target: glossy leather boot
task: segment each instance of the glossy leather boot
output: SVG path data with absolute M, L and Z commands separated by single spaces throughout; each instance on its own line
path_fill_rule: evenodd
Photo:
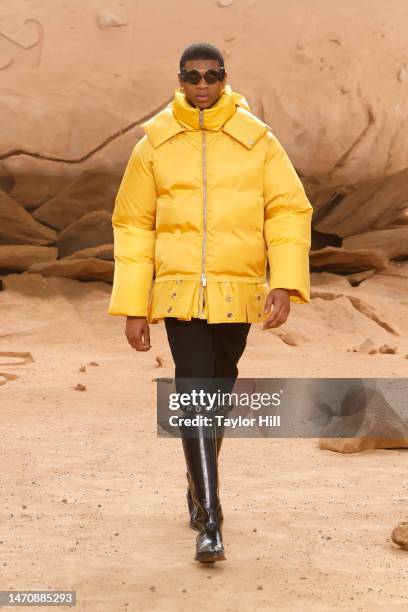
M 200 520 L 202 517 L 198 516 L 198 509 L 194 503 L 193 498 L 191 491 L 191 487 L 190 476 L 187 470 L 186 474 L 188 485 L 186 496 L 189 514 L 189 525 L 191 529 L 199 531 L 201 522 Z M 216 442 L 217 440 L 217 459 L 218 459 L 223 438 L 225 427 L 218 427 Z M 220 525 L 222 529 L 223 521 L 223 516 L 221 504 L 220 503 L 219 512 Z
M 190 480 L 192 500 L 197 510 L 196 522 L 200 529 L 196 541 L 196 553 L 194 559 L 200 562 L 213 562 L 226 559 L 222 538 L 221 527 L 221 515 L 220 508 L 217 451 L 216 428 L 197 426 L 195 430 L 195 437 L 184 436 L 182 427 L 182 440 L 185 457 Z

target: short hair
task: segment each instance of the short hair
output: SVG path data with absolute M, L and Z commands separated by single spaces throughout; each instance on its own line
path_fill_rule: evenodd
M 224 67 L 224 59 L 220 51 L 213 45 L 209 43 L 193 43 L 184 50 L 181 56 L 179 64 L 180 68 L 180 72 L 184 68 L 185 64 L 188 60 L 199 59 L 213 59 L 218 61 L 221 67 Z

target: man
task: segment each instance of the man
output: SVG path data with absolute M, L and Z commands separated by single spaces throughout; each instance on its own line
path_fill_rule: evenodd
M 170 104 L 142 125 L 145 134 L 133 149 L 116 198 L 112 222 L 114 230 L 115 272 L 109 314 L 126 316 L 126 336 L 130 345 L 138 351 L 150 350 L 149 324 L 164 320 L 168 339 L 175 365 L 177 391 L 192 390 L 197 379 L 220 382 L 223 392 L 231 391 L 238 372 L 237 364 L 244 350 L 251 323 L 263 321 L 263 329 L 278 327 L 288 319 L 291 301 L 305 304 L 310 300 L 309 257 L 312 208 L 301 183 L 284 149 L 266 124 L 251 113 L 244 97 L 230 88 L 221 52 L 210 44 L 198 43 L 187 47 L 180 59 L 179 85 Z M 223 518 L 219 497 L 218 458 L 224 428 L 197 428 L 193 438 L 180 426 L 189 484 L 187 495 L 191 528 L 198 530 L 195 559 L 203 563 L 226 559 L 221 530 Z M 220 415 L 232 407 L 218 405 Z M 265 277 L 269 262 L 269 286 Z

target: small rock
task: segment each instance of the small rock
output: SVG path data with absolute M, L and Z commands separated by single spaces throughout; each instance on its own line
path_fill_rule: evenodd
M 258 585 L 257 588 L 257 590 L 263 590 L 263 586 L 262 585 Z
M 366 338 L 360 345 L 353 347 L 353 352 L 356 352 L 366 354 L 372 354 L 378 352 L 375 348 L 374 342 L 370 338 Z
M 313 57 L 304 47 L 299 46 L 297 49 L 296 55 L 296 59 L 303 63 L 307 64 L 313 62 Z
M 388 345 L 389 344 L 384 344 L 380 346 L 379 351 L 380 353 L 385 354 L 395 354 L 397 351 L 397 347 Z
M 78 383 L 74 388 L 75 390 L 79 390 L 82 391 L 86 390 L 86 385 L 82 384 L 83 383 Z
M 156 356 L 155 360 L 156 358 L 157 367 L 164 367 L 164 361 L 162 357 L 160 356 Z
M 82 365 L 81 367 L 80 365 L 79 371 L 82 372 L 86 372 L 86 366 Z
M 128 21 L 121 20 L 110 13 L 111 12 L 106 11 L 98 14 L 98 25 L 100 29 L 105 29 L 111 27 L 119 27 L 127 25 Z
M 94 361 L 89 362 L 87 365 L 90 366 L 99 366 L 99 363 Z
M 154 585 L 150 587 L 150 590 L 153 592 L 157 591 L 156 590 L 156 588 Z
M 393 542 L 400 546 L 403 550 L 408 550 L 408 520 L 403 520 L 398 526 L 393 529 L 391 536 Z
M 308 341 L 308 338 L 299 332 L 293 330 L 285 332 L 277 331 L 274 333 L 286 344 L 290 346 L 298 346 Z
M 297 346 L 298 344 L 296 340 L 291 333 L 283 333 L 281 332 L 277 334 L 284 343 L 290 346 Z
M 399 71 L 397 77 L 398 81 L 400 82 L 404 82 L 406 81 L 408 77 L 408 73 L 405 67 L 401 67 Z

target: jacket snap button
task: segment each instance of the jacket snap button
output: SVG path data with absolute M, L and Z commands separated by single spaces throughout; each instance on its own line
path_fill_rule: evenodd
M 171 295 L 172 299 L 173 298 L 177 295 L 176 292 L 173 292 Z
M 257 297 L 258 302 L 260 299 L 261 301 L 261 297 L 259 294 Z
M 170 312 L 172 309 L 172 307 L 169 307 L 167 310 L 167 312 Z
M 224 299 L 226 299 L 226 301 L 230 302 L 232 298 L 230 297 L 232 296 L 228 296 Z
M 227 317 L 230 317 L 228 318 L 232 317 L 233 313 L 229 312 L 228 314 L 227 312 Z

